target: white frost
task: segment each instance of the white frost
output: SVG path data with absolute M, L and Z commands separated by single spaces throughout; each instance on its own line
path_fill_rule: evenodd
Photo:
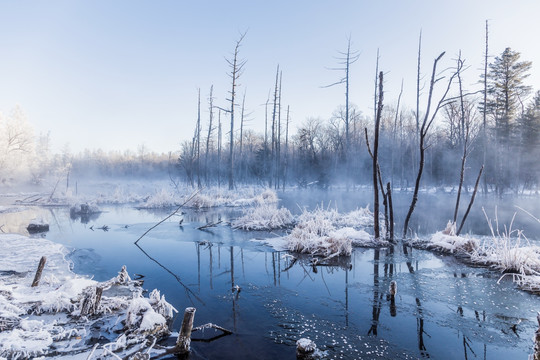
M 91 328 L 99 326 L 101 334 L 109 337 L 116 345 L 120 344 L 117 333 L 119 319 L 124 319 L 127 329 L 123 336 L 128 340 L 127 345 L 144 344 L 146 335 L 150 334 L 159 337 L 169 333 L 167 323 L 176 311 L 157 290 L 153 291 L 149 298 L 142 298 L 142 291 L 137 282 L 131 281 L 124 268 L 117 277 L 106 282 L 100 283 L 90 279 L 73 274 L 69 269 L 69 263 L 64 259 L 67 251 L 63 246 L 44 239 L 35 239 L 18 235 L 0 234 L 0 252 L 2 256 L 0 264 L 0 352 L 0 358 L 30 358 L 39 356 L 62 355 L 70 355 L 77 346 L 77 352 L 90 348 Z M 84 299 L 90 294 L 95 294 L 97 285 L 103 289 L 101 303 L 90 316 L 80 316 Z M 47 261 L 38 287 L 30 287 L 41 256 L 47 256 Z

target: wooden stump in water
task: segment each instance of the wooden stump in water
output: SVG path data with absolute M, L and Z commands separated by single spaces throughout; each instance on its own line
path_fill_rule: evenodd
M 394 318 L 397 314 L 395 300 L 395 296 L 397 293 L 397 282 L 393 280 L 390 284 L 389 288 L 390 306 L 390 315 Z
M 536 360 L 540 360 L 540 313 L 538 313 L 537 316 L 537 320 L 539 328 L 537 330 L 535 334 L 534 341 L 535 342 L 534 349 L 533 359 Z
M 393 281 L 391 281 L 389 288 L 389 292 L 391 297 L 395 297 L 395 296 L 397 293 L 397 283 L 394 279 Z
M 176 353 L 183 354 L 188 353 L 190 350 L 191 336 L 196 308 L 192 307 L 185 308 L 184 316 L 180 332 L 177 340 L 175 349 Z
M 31 287 L 35 287 L 39 285 L 39 281 L 40 281 L 45 264 L 47 259 L 46 260 L 46 256 L 42 256 L 39 263 L 38 268 L 37 270 L 33 281 Z

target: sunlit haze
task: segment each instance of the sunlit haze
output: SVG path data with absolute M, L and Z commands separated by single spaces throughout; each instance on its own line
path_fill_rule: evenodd
M 536 92 L 540 87 L 540 51 L 536 26 L 540 12 L 540 2 L 534 1 L 339 1 L 123 1 L 4 1 L 0 5 L 0 112 L 7 113 L 19 104 L 37 134 L 50 132 L 53 149 L 59 150 L 67 144 L 73 152 L 100 148 L 106 150 L 136 149 L 141 144 L 156 152 L 178 151 L 181 141 L 192 138 L 197 114 L 197 92 L 200 87 L 202 97 L 202 123 L 205 127 L 208 115 L 207 100 L 210 86 L 214 85 L 215 105 L 226 107 L 230 81 L 227 62 L 241 33 L 247 32 L 240 51 L 240 58 L 247 60 L 238 91 L 240 98 L 246 92 L 246 110 L 250 113 L 247 127 L 262 132 L 264 127 L 264 104 L 273 86 L 278 63 L 283 72 L 283 105 L 290 105 L 293 130 L 308 117 L 329 118 L 337 107 L 344 103 L 344 86 L 323 87 L 339 80 L 343 74 L 329 69 L 338 66 L 339 51 L 345 51 L 350 35 L 353 49 L 359 51 L 361 57 L 351 68 L 351 100 L 369 117 L 373 112 L 373 88 L 377 48 L 380 52 L 379 68 L 385 72 L 385 103 L 394 104 L 404 79 L 404 105 L 412 109 L 414 101 L 418 37 L 422 30 L 422 73 L 426 82 L 434 58 L 446 50 L 443 67 L 452 67 L 460 49 L 467 65 L 466 88 L 478 91 L 478 80 L 483 67 L 485 21 L 489 20 L 489 54 L 496 57 L 508 46 L 521 53 L 523 60 L 532 61 L 531 75 L 526 81 Z

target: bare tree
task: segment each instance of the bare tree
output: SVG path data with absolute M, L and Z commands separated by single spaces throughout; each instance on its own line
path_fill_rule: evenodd
M 337 56 L 338 64 L 342 66 L 335 68 L 329 68 L 332 70 L 341 71 L 345 72 L 344 73 L 343 77 L 335 83 L 325 86 L 325 88 L 343 84 L 345 84 L 345 150 L 344 152 L 347 157 L 350 150 L 350 125 L 349 96 L 350 74 L 350 67 L 358 60 L 360 55 L 359 52 L 351 49 L 351 37 L 349 36 L 347 40 L 347 50 L 344 52 L 339 52 L 339 58 Z
M 290 119 L 289 112 L 289 106 L 287 106 L 286 124 L 285 145 L 284 165 L 283 174 L 283 190 L 285 190 L 286 183 L 287 179 L 288 156 L 289 149 L 288 145 L 289 131 L 289 123 Z
M 200 87 L 198 90 L 198 106 L 196 130 L 196 165 L 197 181 L 197 185 L 199 189 L 202 187 L 200 173 L 200 152 L 201 118 L 201 114 L 200 110 L 201 106 L 200 95 Z
M 383 73 L 382 70 L 379 74 L 379 88 L 377 110 L 377 115 L 375 121 L 374 143 L 373 150 L 373 180 L 374 202 L 374 235 L 376 240 L 380 239 L 379 212 L 379 202 L 378 179 L 378 168 L 379 170 L 378 161 L 379 131 L 380 123 L 383 106 Z M 384 192 L 384 187 L 380 189 Z
M 236 90 L 238 84 L 238 80 L 242 73 L 246 60 L 240 60 L 238 57 L 241 43 L 247 33 L 243 33 L 237 41 L 234 50 L 232 59 L 226 59 L 230 67 L 231 86 L 230 95 L 230 112 L 231 121 L 230 119 L 230 144 L 229 149 L 228 172 L 228 176 L 229 190 L 234 189 L 234 173 L 233 169 L 234 163 L 234 152 L 233 154 L 234 146 L 234 114 Z
M 279 64 L 276 71 L 276 76 L 274 92 L 273 109 L 272 116 L 271 145 L 270 168 L 269 183 L 269 187 L 272 188 L 273 178 L 275 174 L 275 158 L 277 150 L 276 147 L 276 121 L 278 101 L 278 93 L 279 87 L 278 89 L 279 83 L 278 84 L 279 76 Z
M 435 84 L 439 81 L 443 79 L 443 77 L 437 78 L 437 65 L 441 58 L 444 56 L 445 52 L 442 52 L 434 61 L 426 109 L 419 134 L 419 149 L 420 157 L 419 166 L 414 189 L 413 196 L 408 212 L 405 219 L 403 233 L 403 239 L 405 239 L 408 231 L 409 222 L 418 200 L 418 194 L 423 171 L 425 163 L 425 151 L 427 147 L 426 140 L 428 134 L 438 112 L 444 104 L 451 85 L 456 74 L 457 73 L 452 74 L 448 82 L 447 87 L 434 110 L 431 114 L 431 106 Z
M 205 159 L 205 182 L 208 187 L 208 162 L 210 143 L 211 136 L 214 129 L 213 126 L 213 84 L 210 89 L 210 92 L 208 100 L 209 102 L 209 120 L 208 131 L 206 140 Z

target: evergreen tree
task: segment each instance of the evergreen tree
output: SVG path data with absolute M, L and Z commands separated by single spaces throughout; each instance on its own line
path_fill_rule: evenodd
M 540 166 L 538 159 L 540 156 L 540 91 L 537 91 L 531 103 L 523 114 L 518 120 L 520 132 L 520 170 L 519 179 L 524 188 L 529 188 L 538 184 L 538 180 L 540 176 Z
M 500 195 L 509 187 L 513 186 L 516 179 L 514 174 L 520 170 L 507 166 L 520 150 L 520 144 L 516 120 L 519 115 L 524 113 L 523 101 L 531 91 L 531 87 L 524 84 L 524 80 L 528 77 L 532 64 L 528 61 L 520 61 L 520 53 L 506 48 L 501 55 L 496 57 L 489 67 L 487 87 L 487 113 L 492 119 L 493 149 L 489 150 L 495 155 L 492 163 L 487 165 L 490 177 L 495 181 L 496 191 Z

